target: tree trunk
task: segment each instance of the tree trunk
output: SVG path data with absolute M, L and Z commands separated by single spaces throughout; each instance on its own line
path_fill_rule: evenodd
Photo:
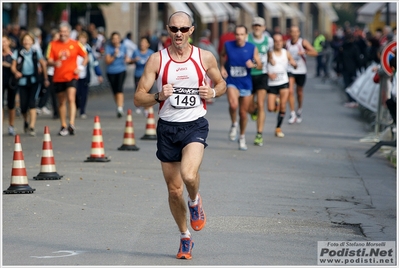
M 38 5 L 37 3 L 30 3 L 26 5 L 28 6 L 27 13 L 27 21 L 28 23 L 27 28 L 28 30 L 32 30 L 33 28 L 37 27 L 37 15 L 36 13 Z
M 10 13 L 10 20 L 12 24 L 19 24 L 19 22 L 18 11 L 21 4 L 22 3 L 11 3 L 12 7 Z

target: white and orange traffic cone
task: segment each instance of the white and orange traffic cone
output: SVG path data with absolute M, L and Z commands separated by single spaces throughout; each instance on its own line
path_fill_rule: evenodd
M 19 194 L 32 193 L 36 190 L 30 187 L 28 183 L 27 174 L 25 166 L 24 158 L 22 150 L 22 146 L 20 142 L 20 135 L 15 135 L 15 141 L 13 158 L 13 162 L 11 174 L 11 184 L 9 188 L 2 192 L 8 194 Z
M 102 133 L 99 116 L 95 116 L 94 120 L 94 124 L 93 133 L 92 139 L 91 154 L 84 162 L 108 162 L 111 160 L 104 156 L 105 155 L 103 141 Z
M 154 116 L 153 106 L 148 108 L 148 113 L 146 127 L 145 135 L 140 139 L 144 140 L 155 140 L 157 139 L 156 132 L 156 126 Z
M 132 110 L 130 109 L 128 109 L 127 113 L 127 117 L 125 126 L 125 130 L 123 139 L 123 143 L 121 147 L 118 148 L 118 150 L 138 151 L 139 149 L 135 144 L 135 140 L 133 123 L 132 116 Z
M 48 125 L 47 127 L 46 125 L 44 129 L 44 134 L 42 150 L 41 166 L 40 173 L 35 177 L 33 177 L 33 179 L 38 180 L 58 180 L 62 178 L 64 176 L 59 175 L 56 171 L 55 162 L 50 134 Z

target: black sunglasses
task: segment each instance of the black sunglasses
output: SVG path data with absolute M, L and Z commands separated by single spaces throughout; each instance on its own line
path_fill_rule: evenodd
M 183 27 L 179 28 L 175 26 L 168 26 L 171 32 L 174 33 L 178 33 L 176 32 L 181 31 L 183 33 L 187 33 L 190 29 L 192 27 Z

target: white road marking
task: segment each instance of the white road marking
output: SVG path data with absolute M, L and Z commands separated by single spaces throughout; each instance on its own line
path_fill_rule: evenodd
M 30 257 L 37 258 L 42 258 L 46 259 L 50 258 L 54 258 L 69 257 L 77 255 L 86 252 L 84 251 L 76 251 L 64 250 L 60 250 L 62 251 L 51 252 L 54 253 L 68 253 L 63 255 L 47 256 L 32 256 Z

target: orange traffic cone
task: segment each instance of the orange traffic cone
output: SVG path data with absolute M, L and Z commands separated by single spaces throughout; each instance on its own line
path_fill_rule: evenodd
M 33 177 L 33 179 L 38 180 L 58 180 L 62 178 L 64 176 L 60 176 L 56 171 L 55 162 L 52 148 L 52 144 L 50 135 L 49 128 L 48 126 L 45 126 L 44 130 L 44 134 L 42 150 L 41 166 L 40 173 L 35 177 Z
M 20 141 L 20 136 L 16 134 L 15 138 L 15 142 L 13 159 L 13 163 L 11 175 L 11 184 L 9 188 L 2 192 L 8 194 L 19 194 L 32 193 L 36 190 L 30 187 L 28 183 L 27 174 L 25 166 L 24 158 Z
M 99 116 L 95 116 L 94 120 L 94 124 L 92 141 L 91 154 L 84 162 L 108 162 L 111 160 L 105 157 L 105 155 L 103 141 L 102 133 Z
M 155 140 L 157 139 L 156 132 L 156 127 L 155 123 L 153 107 L 149 107 L 151 108 L 148 108 L 148 112 L 146 128 L 145 135 L 140 139 L 144 140 Z
M 127 113 L 127 117 L 125 127 L 124 137 L 122 146 L 117 149 L 119 150 L 138 151 L 139 149 L 135 144 L 135 140 L 133 124 L 132 117 L 132 110 L 130 109 L 128 109 Z

